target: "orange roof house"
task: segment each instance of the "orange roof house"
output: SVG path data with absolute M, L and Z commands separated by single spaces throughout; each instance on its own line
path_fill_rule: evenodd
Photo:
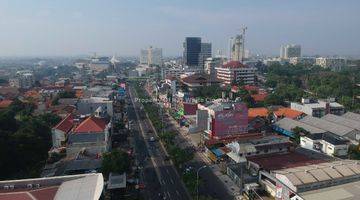
M 251 119 L 258 117 L 267 117 L 269 112 L 270 111 L 266 108 L 263 107 L 259 108 L 249 108 L 248 111 L 248 118 Z
M 62 131 L 62 132 L 67 133 L 71 130 L 74 125 L 74 116 L 72 114 L 68 114 L 67 116 L 54 127 L 52 128 L 55 129 Z
M 293 119 L 297 119 L 301 117 L 301 116 L 305 114 L 304 113 L 296 110 L 294 110 L 290 108 L 282 107 L 283 108 L 279 108 L 273 112 L 275 116 L 275 117 L 280 118 L 284 118 L 284 117 Z
M 107 124 L 105 120 L 103 119 L 92 116 L 90 116 L 82 122 L 75 128 L 74 127 L 73 133 L 77 134 L 78 133 L 100 133 L 105 131 Z

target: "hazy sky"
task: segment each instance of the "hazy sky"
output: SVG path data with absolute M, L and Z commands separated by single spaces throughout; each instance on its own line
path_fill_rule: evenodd
M 89 54 L 95 51 L 99 54 L 138 55 L 141 48 L 151 45 L 163 48 L 164 55 L 181 55 L 183 41 L 186 36 L 200 36 L 206 41 L 213 43 L 213 53 L 218 49 L 226 51 L 229 38 L 238 32 L 241 26 L 247 25 L 247 48 L 253 52 L 267 54 L 279 54 L 280 45 L 286 43 L 296 43 L 302 45 L 304 54 L 343 54 L 360 55 L 360 0 L 95 0 L 0 0 L 0 56 L 69 55 Z

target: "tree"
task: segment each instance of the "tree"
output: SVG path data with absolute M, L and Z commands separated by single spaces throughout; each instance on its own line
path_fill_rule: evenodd
M 69 91 L 63 91 L 58 94 L 58 97 L 61 98 L 76 98 L 76 94 L 75 91 L 71 91 L 73 90 Z
M 113 151 L 106 153 L 103 156 L 101 171 L 105 174 L 105 178 L 106 177 L 108 176 L 110 172 L 113 172 L 121 174 L 128 171 L 130 168 L 130 160 L 129 156 L 126 152 L 119 150 L 113 150 Z

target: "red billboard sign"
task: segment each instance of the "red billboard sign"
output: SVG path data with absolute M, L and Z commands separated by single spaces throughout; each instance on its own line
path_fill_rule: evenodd
M 226 109 L 221 111 L 217 111 L 216 110 L 214 119 L 212 121 L 212 136 L 216 138 L 223 138 L 232 136 L 244 133 L 247 133 L 248 121 L 248 112 L 247 107 L 245 104 L 241 103 L 234 103 L 231 107 L 230 109 Z

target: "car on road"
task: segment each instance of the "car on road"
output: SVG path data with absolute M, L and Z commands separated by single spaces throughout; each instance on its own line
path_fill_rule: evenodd
M 156 141 L 155 137 L 150 137 L 149 141 L 151 142 L 155 142 Z

